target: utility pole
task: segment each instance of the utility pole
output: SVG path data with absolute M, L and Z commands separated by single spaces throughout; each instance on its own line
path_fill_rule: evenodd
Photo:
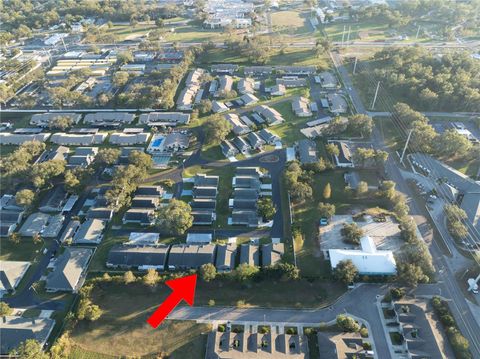
M 374 109 L 377 98 L 379 90 L 380 82 L 380 80 L 377 84 L 377 85 L 374 97 L 371 108 L 373 111 Z
M 63 37 L 62 36 L 61 40 L 64 47 L 65 52 L 69 51 L 67 49 L 67 47 L 64 41 Z
M 416 35 L 416 39 L 418 39 L 420 28 L 421 28 L 419 24 Z
M 400 163 L 403 164 L 404 156 L 410 140 L 413 130 L 414 129 L 410 129 L 407 139 L 407 140 L 403 149 L 402 154 L 400 159 Z
M 358 58 L 359 57 L 355 57 L 355 61 L 353 71 L 354 76 L 356 73 L 356 69 Z
M 345 35 L 346 25 L 344 25 L 342 35 L 342 39 L 341 43 L 343 47 L 344 44 L 344 39 Z
M 347 38 L 347 47 L 350 39 L 351 27 L 351 26 L 349 26 Z

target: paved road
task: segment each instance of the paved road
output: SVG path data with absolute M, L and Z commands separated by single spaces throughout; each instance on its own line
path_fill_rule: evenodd
M 447 299 L 451 299 L 450 306 L 453 314 L 461 331 L 469 341 L 472 353 L 475 358 L 480 358 L 480 328 L 463 293 L 456 280 L 455 274 L 450 263 L 450 259 L 445 257 L 437 242 L 433 238 L 433 231 L 427 218 L 423 203 L 416 202 L 416 196 L 406 182 L 406 178 L 404 178 L 395 159 L 395 155 L 391 154 L 385 166 L 385 170 L 388 178 L 392 180 L 397 184 L 396 188 L 401 192 L 407 196 L 411 214 L 415 220 L 424 240 L 428 245 L 433 258 L 434 267 L 441 273 L 441 279 L 437 284 L 439 293 Z M 353 86 L 348 72 L 342 64 L 340 57 L 336 54 L 332 54 L 332 58 L 343 81 L 358 113 L 368 114 L 357 92 Z M 389 151 L 378 128 L 375 127 L 372 135 L 372 139 L 377 148 Z
M 385 333 L 376 303 L 377 296 L 384 294 L 388 290 L 388 285 L 368 284 L 363 284 L 342 296 L 336 303 L 326 308 L 318 309 L 281 309 L 259 308 L 213 307 L 179 307 L 167 318 L 179 320 L 193 320 L 201 322 L 210 322 L 217 321 L 224 322 L 229 321 L 233 322 L 274 323 L 285 325 L 299 326 L 318 325 L 322 322 L 328 322 L 334 320 L 338 314 L 345 312 L 365 320 L 369 323 L 372 335 L 374 339 L 378 358 L 386 359 L 391 357 Z M 411 294 L 431 297 L 437 293 L 437 286 L 421 285 Z

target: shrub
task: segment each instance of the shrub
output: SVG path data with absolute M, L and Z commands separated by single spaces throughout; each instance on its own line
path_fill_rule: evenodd
M 363 349 L 369 351 L 367 350 L 372 350 L 372 346 L 371 343 L 367 342 L 364 342 L 363 345 Z
M 360 329 L 360 331 L 359 332 L 362 338 L 367 338 L 369 335 L 368 329 L 364 326 Z
M 404 297 L 405 293 L 405 290 L 402 288 L 392 288 L 390 291 L 391 295 L 393 299 L 398 300 Z
M 219 325 L 218 326 L 218 332 L 225 332 L 226 327 L 224 326 L 226 325 L 221 324 Z

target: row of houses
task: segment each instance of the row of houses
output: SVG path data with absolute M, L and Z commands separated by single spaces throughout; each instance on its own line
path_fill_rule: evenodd
M 177 100 L 176 104 L 177 110 L 183 110 L 187 111 L 192 110 L 195 103 L 199 103 L 201 99 L 203 94 L 203 90 L 201 89 L 202 77 L 205 73 L 205 69 L 198 68 L 193 70 L 187 75 L 184 88 L 181 92 Z
M 229 207 L 232 211 L 231 217 L 228 219 L 230 225 L 242 225 L 252 227 L 258 227 L 260 220 L 258 213 L 258 200 L 262 194 L 262 183 L 261 178 L 268 176 L 261 172 L 260 168 L 256 167 L 238 167 L 232 180 L 233 196 L 229 201 Z
M 260 150 L 266 145 L 275 145 L 282 139 L 267 129 L 263 129 L 256 132 L 249 132 L 246 136 L 242 137 L 238 136 L 231 140 L 224 140 L 220 145 L 223 153 L 227 158 L 232 157 L 240 153 L 244 154 L 248 153 L 252 149 L 256 150 Z
M 130 208 L 125 213 L 123 217 L 123 224 L 138 224 L 144 226 L 154 225 L 155 221 L 155 211 L 160 207 L 162 199 L 165 193 L 161 186 L 139 186 L 136 191 L 131 201 Z
M 216 201 L 218 193 L 219 177 L 217 176 L 208 176 L 205 174 L 197 174 L 193 179 L 193 187 L 192 194 L 193 198 L 189 205 L 192 207 L 193 225 L 211 225 L 216 219 Z
M 199 243 L 201 244 L 176 244 L 171 246 L 158 244 L 143 245 L 135 244 L 124 244 L 113 246 L 109 252 L 106 264 L 107 268 L 116 268 L 129 269 L 134 268 L 140 270 L 152 269 L 161 270 L 182 270 L 199 269 L 202 265 L 210 263 L 215 265 L 218 272 L 227 272 L 232 270 L 239 264 L 247 264 L 253 266 L 260 266 L 265 267 L 273 265 L 279 262 L 284 253 L 284 243 L 273 243 L 260 245 L 243 244 L 239 246 L 233 243 L 223 244 Z

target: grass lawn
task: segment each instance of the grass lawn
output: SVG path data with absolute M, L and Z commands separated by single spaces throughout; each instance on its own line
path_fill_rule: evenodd
M 170 353 L 173 358 L 192 358 L 194 354 L 199 354 L 199 358 L 203 357 L 205 345 L 205 333 L 210 329 L 206 326 L 187 322 L 166 321 L 158 329 L 153 329 L 145 322 L 148 317 L 171 291 L 161 283 L 155 289 L 150 289 L 141 284 L 128 285 L 111 283 L 97 284 L 92 296 L 93 302 L 101 307 L 104 313 L 100 319 L 91 323 L 80 322 L 72 332 L 72 338 L 82 356 L 84 351 L 91 352 L 106 353 L 117 356 L 126 355 L 152 355 L 161 351 Z M 211 298 L 219 305 L 236 305 L 238 300 L 243 300 L 249 305 L 272 307 L 277 306 L 319 307 L 325 305 L 344 292 L 343 285 L 323 283 L 317 281 L 309 282 L 305 280 L 286 282 L 263 281 L 244 285 L 226 280 L 216 280 L 209 283 L 198 281 L 195 301 L 197 305 L 205 305 Z M 288 290 L 289 296 L 284 295 Z
M 0 241 L 0 260 L 17 261 L 33 261 L 36 256 L 40 253 L 44 243 L 38 244 L 34 244 L 32 238 L 22 237 L 20 243 L 16 244 L 12 242 L 7 238 L 1 238 Z
M 285 120 L 282 124 L 269 128 L 273 132 L 280 136 L 283 144 L 289 146 L 291 146 L 294 142 L 306 138 L 300 131 L 301 128 L 305 127 L 307 122 L 313 119 L 310 117 L 297 117 L 293 112 L 291 106 L 291 101 L 286 101 L 271 106 L 282 114 Z
M 204 173 L 208 175 L 214 175 L 219 176 L 219 181 L 217 201 L 216 207 L 217 219 L 215 224 L 216 228 L 224 228 L 228 226 L 229 208 L 228 203 L 232 190 L 231 184 L 235 169 L 234 167 L 230 166 L 217 167 L 201 166 L 193 166 L 185 168 L 184 176 L 191 177 L 199 173 Z M 203 158 L 203 151 L 202 156 Z
M 277 32 L 293 35 L 298 35 L 305 34 L 311 32 L 312 28 L 307 23 L 307 13 L 303 13 L 296 11 L 289 10 L 287 11 L 279 11 L 271 13 L 271 20 L 273 29 Z
M 114 25 L 106 30 L 107 34 L 111 34 L 116 36 L 117 40 L 121 41 L 140 37 L 146 34 L 150 31 L 156 28 L 156 25 L 153 23 L 142 22 L 133 27 L 130 25 L 124 24 L 126 25 L 120 24 Z
M 212 161 L 228 161 L 223 154 L 221 150 L 221 148 L 219 144 L 215 144 L 213 145 L 204 145 L 201 150 L 201 157 L 207 160 Z
M 166 41 L 171 42 L 171 41 L 186 42 L 194 42 L 223 41 L 227 34 L 221 30 L 204 29 L 200 27 L 189 25 L 182 26 L 174 27 L 174 32 L 170 32 L 166 34 Z
M 108 253 L 111 248 L 115 245 L 128 241 L 128 236 L 117 236 L 111 233 L 112 232 L 107 232 L 104 237 L 101 243 L 98 245 L 93 258 L 89 266 L 89 271 L 93 272 L 98 271 L 103 271 L 106 269 L 105 264 L 108 257 Z
M 318 57 L 316 56 L 314 50 L 298 48 L 287 47 L 282 52 L 281 50 L 274 52 L 266 65 L 285 65 L 308 66 L 317 66 L 320 70 L 325 70 L 331 67 L 330 60 L 327 54 Z

